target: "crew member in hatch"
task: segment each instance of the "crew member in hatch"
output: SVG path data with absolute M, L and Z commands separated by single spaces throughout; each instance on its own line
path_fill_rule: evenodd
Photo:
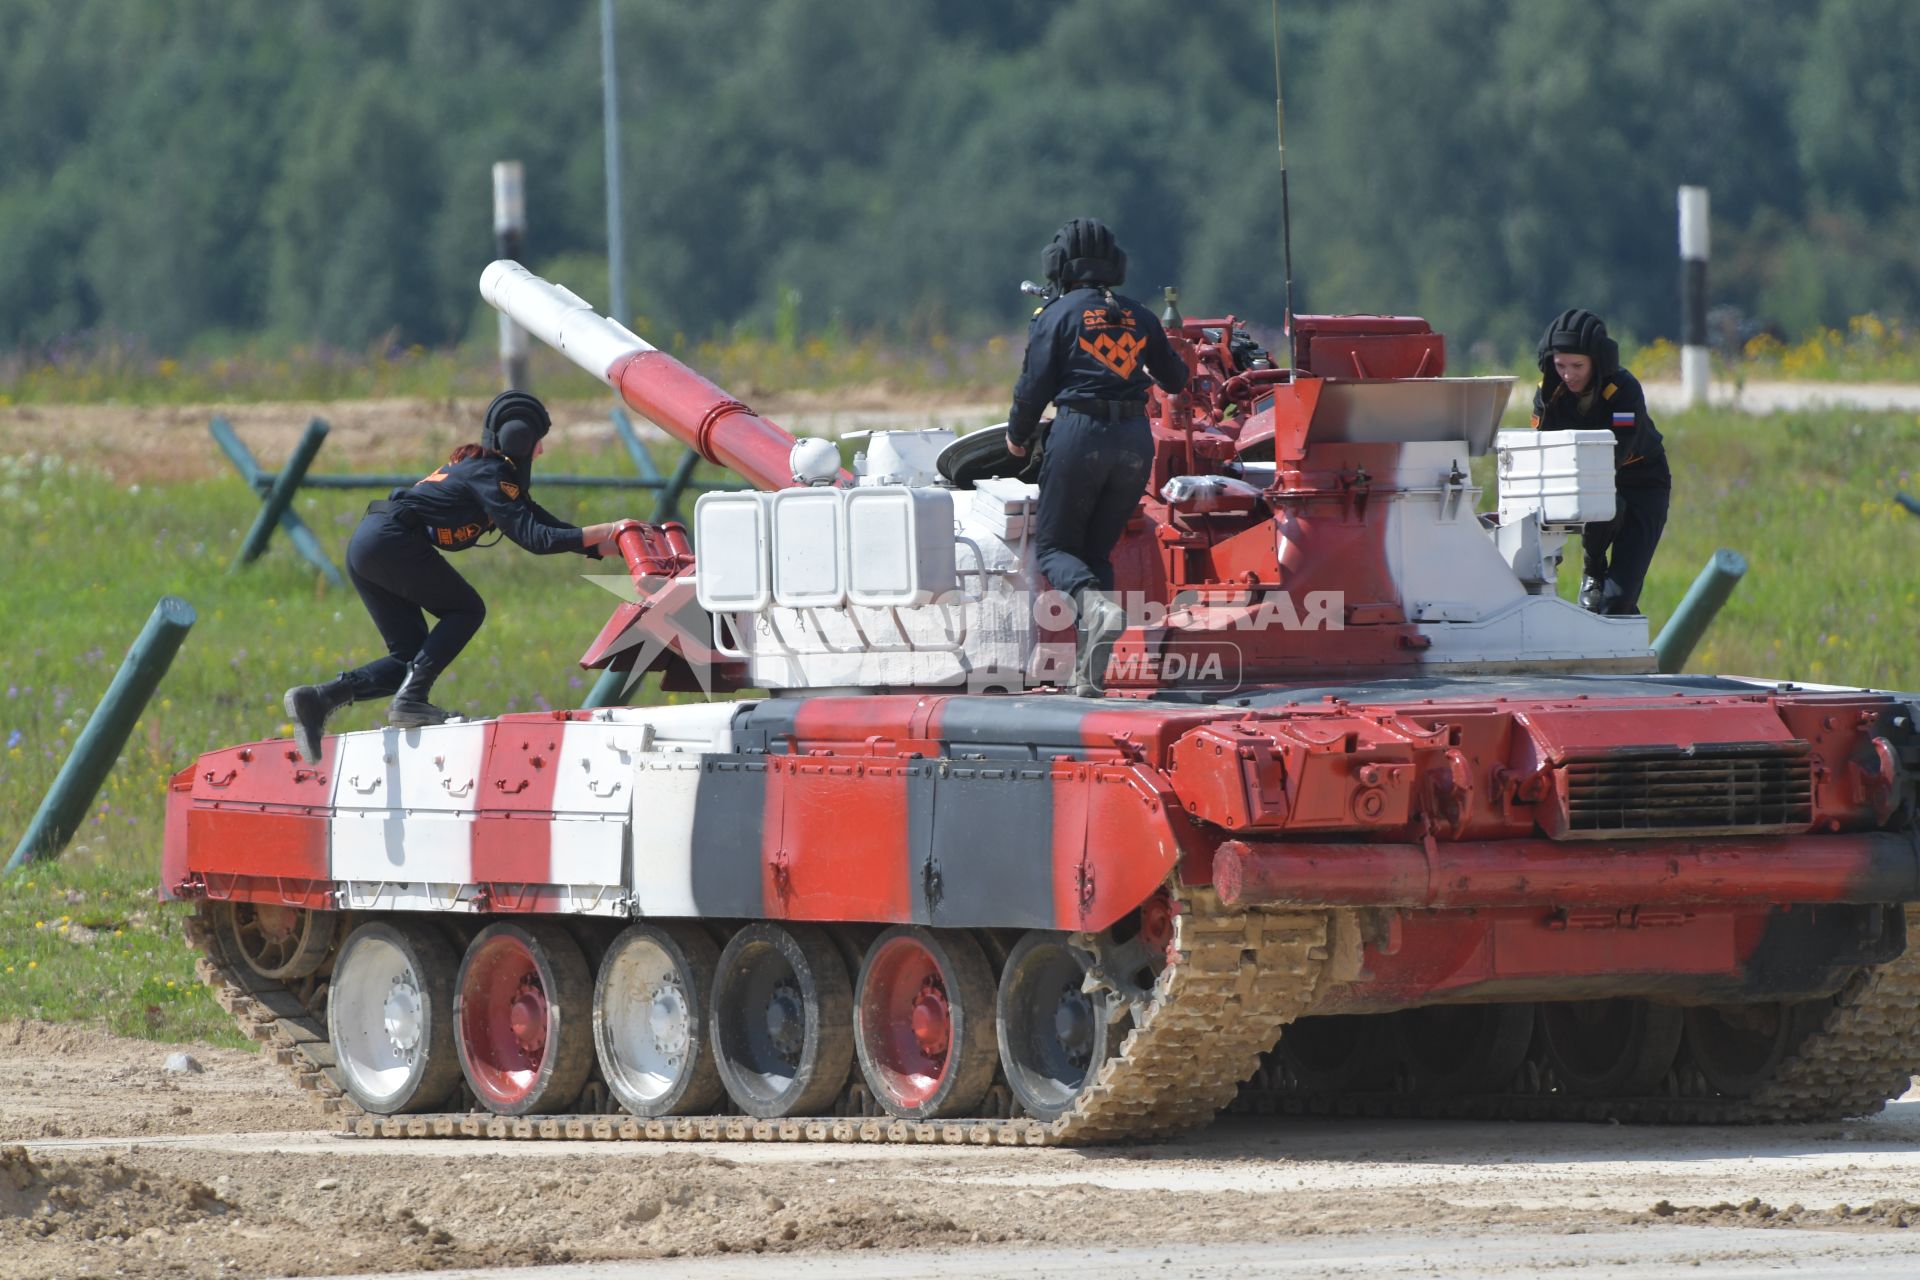
M 1671 479 L 1662 437 L 1648 414 L 1642 384 L 1619 363 L 1618 343 L 1608 335 L 1603 321 L 1591 312 L 1572 308 L 1551 321 L 1538 346 L 1538 363 L 1542 377 L 1534 399 L 1532 425 L 1539 430 L 1609 429 L 1615 437 L 1616 516 L 1609 522 L 1587 524 L 1583 531 L 1584 571 L 1579 603 L 1592 612 L 1613 615 L 1639 614 L 1639 598 L 1668 514 Z

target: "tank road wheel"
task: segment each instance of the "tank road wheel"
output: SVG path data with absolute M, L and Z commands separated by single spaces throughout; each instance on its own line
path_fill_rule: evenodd
M 594 1036 L 601 1072 L 611 1093 L 630 1114 L 651 1117 L 711 1111 L 724 1093 L 707 1027 L 707 1006 L 720 951 L 704 932 L 695 926 L 636 924 L 619 934 L 603 958 L 593 997 Z
M 1811 1032 L 1817 1030 L 1833 1003 L 1829 1000 L 1692 1007 L 1684 1011 L 1685 1042 L 1690 1056 L 1709 1086 L 1724 1097 L 1747 1098 L 1760 1088 Z
M 1009 1087 L 1023 1108 L 1033 1117 L 1048 1122 L 1066 1113 L 1117 1045 L 1107 988 L 1082 989 L 1093 959 L 1087 951 L 1071 946 L 1063 935 L 1037 930 L 1026 933 L 1011 951 L 1002 972 L 997 999 L 997 1032 L 1001 1059 Z
M 1683 1033 L 1684 1015 L 1679 1008 L 1639 999 L 1611 999 L 1544 1003 L 1539 1006 L 1539 1026 L 1545 1055 L 1561 1085 L 1572 1095 L 1590 1097 L 1641 1095 L 1656 1091 L 1673 1065 Z
M 455 952 L 431 922 L 404 924 L 372 922 L 355 929 L 344 944 L 333 971 L 328 998 L 328 1030 L 344 1089 L 368 1113 L 385 1115 L 430 1110 L 443 1104 L 461 1077 L 454 1032 L 456 975 L 460 964 Z
M 909 1120 L 928 1120 L 968 1114 L 976 1109 L 991 1086 L 998 1061 L 994 1019 L 995 986 L 990 964 L 978 943 L 965 933 L 903 925 L 887 930 L 870 946 L 860 970 L 854 1019 L 859 1065 L 876 1099 L 892 1115 Z
M 551 1114 L 571 1105 L 583 1089 L 593 1064 L 593 1041 L 590 1026 L 593 986 L 591 973 L 578 943 L 561 926 L 547 922 L 499 922 L 484 928 L 473 940 L 460 967 L 456 1007 L 459 1059 L 469 1085 L 484 1108 L 502 1115 Z
M 1393 1044 L 1389 1032 L 1389 1018 L 1378 1015 L 1330 1015 L 1297 1019 L 1283 1027 L 1277 1047 L 1277 1055 L 1299 1089 L 1313 1094 L 1379 1090 L 1391 1086 L 1394 1072 Z
M 1415 1093 L 1431 1096 L 1452 1096 L 1488 1093 L 1502 1089 L 1524 1062 L 1534 1029 L 1535 1015 L 1532 1004 L 1467 1004 L 1431 1006 L 1404 1010 L 1393 1016 L 1394 1034 Z
M 335 942 L 338 916 L 332 911 L 317 911 L 282 905 L 231 900 L 216 907 L 215 926 L 225 953 L 262 978 L 275 982 L 292 981 L 309 976 L 319 969 Z
M 852 990 L 839 948 L 821 928 L 807 924 L 778 925 L 758 921 L 741 929 L 721 952 L 710 1011 L 711 1039 L 726 1092 L 747 1115 L 759 1119 L 821 1114 L 831 1106 L 847 1082 L 853 1059 Z

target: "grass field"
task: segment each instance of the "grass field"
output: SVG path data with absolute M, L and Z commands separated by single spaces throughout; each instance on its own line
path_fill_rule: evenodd
M 236 478 L 209 479 L 156 487 L 120 486 L 51 458 L 0 458 L 0 573 L 0 858 L 10 850 L 129 643 L 162 592 L 185 596 L 200 618 L 65 859 L 0 880 L 0 1017 L 105 1018 L 118 1030 L 164 1038 L 224 1033 L 226 1018 L 194 984 L 175 909 L 153 902 L 166 777 L 211 747 L 284 734 L 281 691 L 373 656 L 377 638 L 353 594 L 328 588 L 281 542 L 243 575 L 227 568 L 258 503 Z M 1749 558 L 1750 574 L 1694 658 L 1692 669 L 1920 690 L 1920 522 L 1891 500 L 1920 470 L 1920 418 L 1836 412 L 1756 418 L 1705 410 L 1665 421 L 1676 479 L 1673 513 L 1644 600 L 1657 630 L 1715 546 L 1735 547 Z M 573 663 L 609 614 L 612 597 L 580 575 L 594 566 L 573 557 L 537 558 L 504 548 L 461 555 L 458 563 L 490 603 L 486 627 L 437 691 L 453 709 L 476 715 L 577 704 L 591 682 Z M 300 497 L 298 508 L 338 558 L 368 494 L 318 492 Z M 583 523 L 647 512 L 649 498 L 579 490 L 541 495 L 555 512 Z M 559 450 L 542 462 L 556 471 L 624 473 L 624 457 Z M 340 728 L 373 727 L 381 708 L 367 705 L 341 715 Z

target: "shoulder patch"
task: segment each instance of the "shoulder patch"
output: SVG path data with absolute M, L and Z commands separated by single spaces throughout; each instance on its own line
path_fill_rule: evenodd
M 1032 314 L 1033 318 L 1039 317 L 1046 308 L 1045 304 L 1036 307 Z
M 1608 382 L 1603 389 L 1601 394 L 1603 399 L 1610 400 L 1615 394 L 1617 390 L 1617 385 L 1612 382 Z
M 500 490 L 511 500 L 517 500 L 521 495 L 522 490 L 520 486 L 503 479 L 498 482 Z

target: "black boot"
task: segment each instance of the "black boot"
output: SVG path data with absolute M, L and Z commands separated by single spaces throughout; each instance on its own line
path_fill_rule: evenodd
M 1112 646 L 1126 629 L 1125 612 L 1097 589 L 1088 589 L 1081 594 L 1075 674 L 1075 694 L 1085 697 L 1102 696 Z
M 417 658 L 410 665 L 406 677 L 390 703 L 387 716 L 389 725 L 404 728 L 443 724 L 450 718 L 450 713 L 431 704 L 428 700 L 433 682 L 439 673 L 439 668 L 427 659 Z
M 283 709 L 294 725 L 296 742 L 300 755 L 310 763 L 319 763 L 322 752 L 322 738 L 326 721 L 333 711 L 356 700 L 355 687 L 345 672 L 333 680 L 321 685 L 298 686 L 287 690 L 283 697 Z

